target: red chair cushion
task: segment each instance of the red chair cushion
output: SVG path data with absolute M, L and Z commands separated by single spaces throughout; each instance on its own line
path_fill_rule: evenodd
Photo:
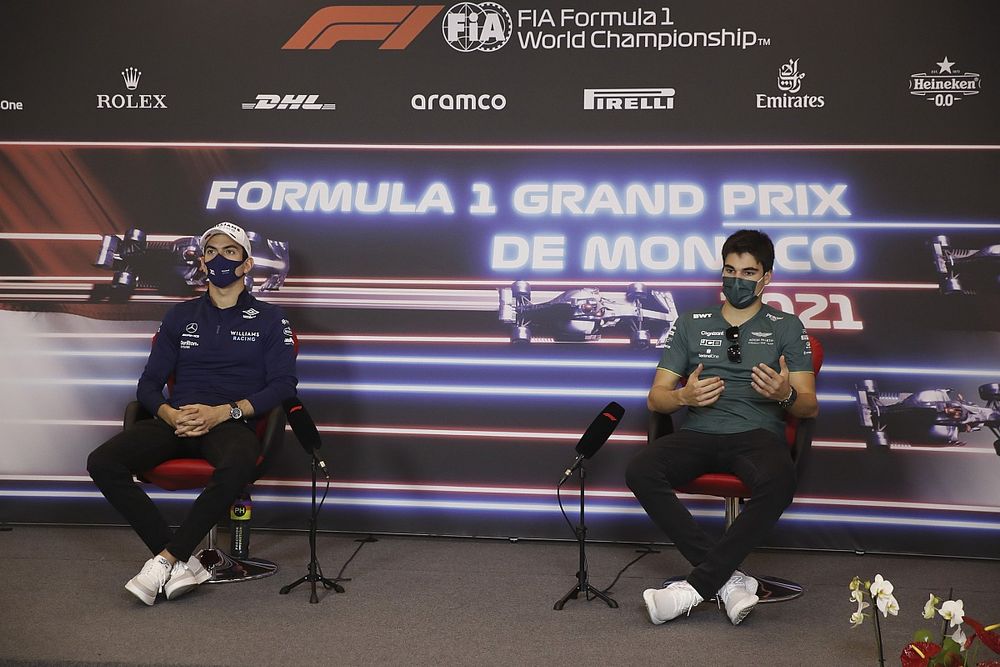
M 749 497 L 750 489 L 743 484 L 737 476 L 726 473 L 711 473 L 702 475 L 677 490 L 684 493 L 728 497 Z
M 168 460 L 149 470 L 143 472 L 141 476 L 144 480 L 166 490 L 172 491 L 205 487 L 209 484 L 215 469 L 207 460 L 196 458 L 181 458 Z M 258 467 L 262 461 L 263 457 L 259 457 L 257 463 Z
M 159 487 L 170 491 L 203 487 L 208 486 L 215 469 L 206 459 L 186 458 L 168 460 L 151 469 L 144 472 L 142 476 L 145 480 Z

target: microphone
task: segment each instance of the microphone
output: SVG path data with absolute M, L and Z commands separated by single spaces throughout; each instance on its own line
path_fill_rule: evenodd
M 296 397 L 292 397 L 283 401 L 283 407 L 286 413 L 287 420 L 294 434 L 307 453 L 312 456 L 327 478 L 329 478 L 329 473 L 325 462 L 320 455 L 321 439 L 315 424 L 302 402 Z
M 611 401 L 594 420 L 585 432 L 575 447 L 577 455 L 572 465 L 565 470 L 559 485 L 563 484 L 581 464 L 583 460 L 591 458 L 609 438 L 613 431 L 617 428 L 624 413 L 624 408 L 616 402 Z

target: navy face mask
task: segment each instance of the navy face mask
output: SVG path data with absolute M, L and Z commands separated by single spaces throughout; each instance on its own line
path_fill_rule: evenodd
M 208 280 L 214 285 L 219 288 L 223 288 L 228 286 L 240 278 L 236 273 L 236 268 L 243 264 L 245 260 L 231 260 L 226 258 L 221 255 L 218 255 L 211 260 L 205 263 L 208 273 Z
M 756 287 L 763 279 L 763 275 L 758 281 L 753 281 L 741 278 L 731 277 L 722 277 L 723 286 L 722 291 L 728 302 L 734 307 L 738 309 L 742 309 L 751 305 L 759 297 L 756 293 Z

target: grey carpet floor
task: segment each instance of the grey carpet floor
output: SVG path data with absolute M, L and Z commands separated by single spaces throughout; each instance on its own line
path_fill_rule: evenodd
M 611 610 L 599 601 L 570 601 L 562 612 L 551 605 L 573 585 L 577 554 L 575 544 L 402 537 L 384 537 L 364 547 L 344 574 L 352 578 L 344 594 L 323 593 L 320 604 L 309 604 L 305 585 L 282 597 L 278 589 L 305 573 L 309 547 L 304 533 L 255 532 L 253 554 L 277 561 L 283 567 L 276 576 L 253 582 L 202 587 L 181 599 L 145 607 L 122 588 L 146 557 L 138 540 L 125 528 L 16 526 L 0 536 L 0 664 L 253 665 L 543 665 L 877 665 L 872 626 L 849 629 L 851 606 L 847 585 L 853 575 L 872 578 L 878 572 L 895 583 L 901 614 L 884 621 L 888 664 L 898 664 L 898 654 L 914 630 L 927 624 L 919 615 L 930 591 L 945 595 L 952 586 L 969 614 L 984 622 L 1000 622 L 1000 564 L 995 562 L 867 555 L 765 551 L 752 554 L 746 567 L 804 583 L 808 592 L 797 601 L 759 606 L 743 624 L 734 628 L 712 603 L 703 603 L 689 616 L 658 627 L 650 624 L 641 601 L 642 589 L 657 585 L 665 575 L 684 572 L 684 561 L 672 547 L 643 559 L 627 571 L 611 591 L 621 608 Z M 588 548 L 590 571 L 596 585 L 603 588 L 634 555 L 633 546 L 593 545 Z M 356 547 L 355 536 L 319 536 L 319 558 L 327 576 L 333 577 Z

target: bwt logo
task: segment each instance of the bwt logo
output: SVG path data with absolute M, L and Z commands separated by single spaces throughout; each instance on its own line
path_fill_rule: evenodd
M 589 110 L 669 110 L 674 108 L 674 102 L 675 88 L 635 88 L 631 89 L 584 89 L 584 109 Z
M 471 3 L 463 2 L 453 6 L 446 12 L 442 25 L 444 39 L 454 49 L 463 52 L 481 51 L 488 52 L 495 51 L 504 46 L 511 37 L 513 23 L 510 15 L 504 7 L 494 2 Z
M 379 50 L 404 50 L 444 7 L 443 5 L 391 5 L 386 6 L 332 6 L 323 8 L 314 13 L 283 46 L 282 50 L 328 50 L 341 41 L 380 41 Z

